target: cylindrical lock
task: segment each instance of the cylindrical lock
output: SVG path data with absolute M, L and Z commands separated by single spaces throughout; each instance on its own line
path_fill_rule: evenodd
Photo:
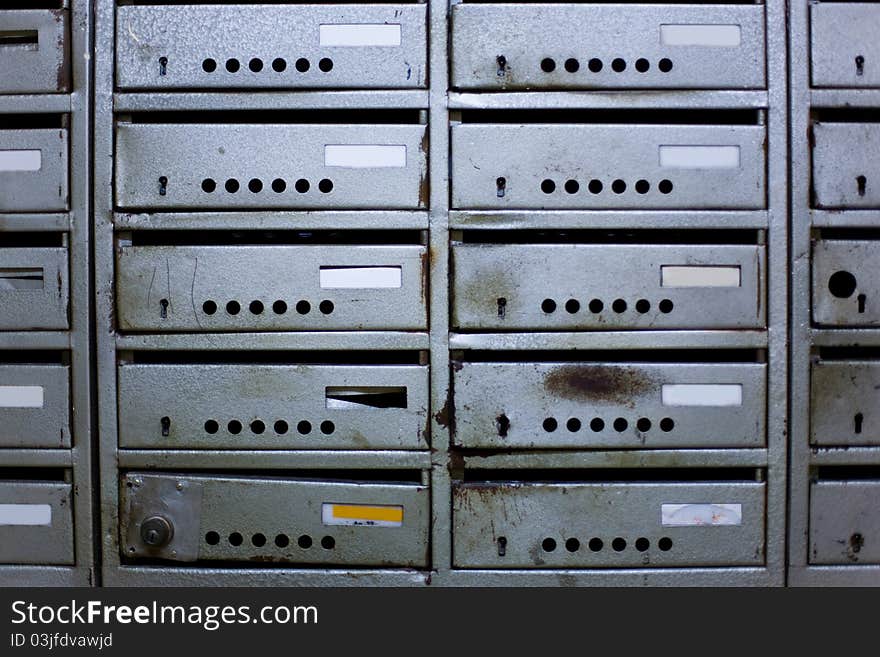
M 161 516 L 151 516 L 141 523 L 140 533 L 142 541 L 148 546 L 154 548 L 160 548 L 166 545 L 171 541 L 174 532 L 173 525 L 165 518 Z

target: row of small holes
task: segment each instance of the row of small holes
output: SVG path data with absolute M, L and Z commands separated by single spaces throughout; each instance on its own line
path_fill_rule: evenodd
M 249 303 L 248 308 L 252 315 L 259 315 L 263 313 L 265 308 L 263 302 L 258 300 L 254 300 Z M 296 312 L 302 315 L 306 315 L 311 311 L 312 307 L 310 302 L 306 300 L 299 300 L 295 306 Z M 328 315 L 334 312 L 335 307 L 332 301 L 328 300 L 322 300 L 318 305 L 319 311 L 323 314 Z M 217 303 L 213 300 L 208 300 L 204 301 L 202 307 L 204 313 L 208 315 L 214 315 L 218 309 Z M 241 305 L 238 301 L 232 300 L 226 303 L 226 312 L 230 315 L 238 315 L 241 311 Z M 276 300 L 272 305 L 272 309 L 274 313 L 280 315 L 286 313 L 288 309 L 287 303 L 282 300 Z
M 261 420 L 257 419 L 250 422 L 249 427 L 252 433 L 259 435 L 264 433 L 266 429 L 265 423 Z M 227 426 L 227 430 L 230 434 L 237 435 L 243 430 L 243 424 L 238 420 L 233 419 L 228 422 Z M 283 435 L 287 433 L 289 429 L 288 423 L 284 420 L 276 420 L 273 425 L 274 432 L 279 435 Z M 303 420 L 297 423 L 296 428 L 297 432 L 303 435 L 311 433 L 313 427 L 309 421 Z M 326 420 L 320 423 L 319 427 L 321 432 L 327 436 L 335 432 L 335 425 L 332 421 Z M 219 430 L 220 426 L 218 422 L 213 419 L 209 419 L 204 424 L 205 431 L 209 434 L 216 434 Z
M 580 63 L 578 59 L 574 58 L 567 58 L 564 63 L 565 70 L 570 73 L 576 73 L 580 68 Z M 552 58 L 544 58 L 540 64 L 541 70 L 547 73 L 553 72 L 556 68 L 556 61 Z M 598 58 L 591 58 L 587 65 L 590 71 L 596 73 L 600 72 L 603 68 L 603 61 Z M 614 58 L 611 63 L 612 70 L 619 73 L 624 71 L 627 66 L 626 60 L 619 58 Z M 650 68 L 650 62 L 644 58 L 640 58 L 635 61 L 634 68 L 641 73 L 647 72 Z M 673 64 L 671 60 L 667 58 L 663 58 L 659 60 L 657 65 L 659 70 L 664 73 L 670 72 L 673 68 Z
M 231 73 L 236 73 L 241 69 L 241 64 L 239 60 L 235 58 L 226 59 L 225 66 L 226 70 Z M 283 58 L 275 58 L 271 64 L 272 70 L 279 73 L 285 71 L 287 67 L 287 61 Z M 294 65 L 297 71 L 302 73 L 306 72 L 310 69 L 311 65 L 310 61 L 305 58 L 298 58 Z M 252 58 L 248 64 L 249 70 L 255 73 L 262 71 L 264 67 L 264 63 L 262 59 L 258 58 Z M 214 73 L 217 69 L 217 61 L 211 58 L 205 58 L 202 63 L 203 70 L 208 73 Z M 323 72 L 328 72 L 332 70 L 334 65 L 332 59 L 328 58 L 321 58 L 318 63 L 318 68 Z
M 243 544 L 244 538 L 240 532 L 231 532 L 227 539 L 230 545 L 237 547 Z M 251 538 L 251 543 L 256 547 L 260 548 L 266 545 L 267 539 L 265 535 L 261 533 L 254 533 Z M 307 549 L 311 548 L 313 544 L 313 540 L 311 536 L 304 534 L 297 539 L 297 545 L 303 549 Z M 215 545 L 219 544 L 221 538 L 218 532 L 210 531 L 205 534 L 205 541 L 210 545 Z M 275 545 L 280 548 L 286 548 L 290 543 L 290 538 L 285 534 L 278 534 L 274 540 Z M 325 536 L 321 539 L 320 544 L 324 549 L 331 550 L 335 548 L 335 539 L 331 536 Z
M 296 181 L 293 188 L 299 193 L 304 194 L 308 192 L 311 186 L 310 182 L 306 179 L 301 178 Z M 217 183 L 214 179 L 206 178 L 201 182 L 201 189 L 206 193 L 213 193 L 217 188 Z M 231 178 L 225 181 L 224 187 L 227 192 L 233 194 L 238 192 L 240 188 L 240 184 L 237 179 Z M 280 178 L 276 178 L 271 183 L 271 189 L 276 193 L 282 193 L 287 189 L 287 185 L 286 181 Z M 263 181 L 257 178 L 253 178 L 248 183 L 248 189 L 253 193 L 260 193 L 264 188 Z M 330 193 L 333 189 L 334 185 L 331 179 L 320 179 L 318 184 L 318 188 L 321 193 Z
M 556 418 L 548 417 L 543 421 L 542 426 L 546 432 L 551 433 L 557 430 L 559 424 Z M 591 420 L 588 427 L 594 432 L 602 432 L 605 428 L 605 421 L 601 418 L 596 417 Z M 577 432 L 581 429 L 582 423 L 580 419 L 576 418 L 569 418 L 566 422 L 566 428 L 572 433 Z M 650 430 L 652 426 L 651 420 L 643 417 L 636 420 L 636 428 L 641 432 L 646 432 Z M 612 422 L 613 429 L 619 432 L 624 432 L 629 426 L 628 422 L 625 418 L 619 417 Z M 664 432 L 671 432 L 674 428 L 675 424 L 672 419 L 667 417 L 660 420 L 659 425 L 660 429 Z
M 541 306 L 541 310 L 547 314 L 553 314 L 557 309 L 557 303 L 554 299 L 547 298 L 542 301 Z M 565 302 L 564 307 L 569 314 L 574 314 L 580 311 L 581 307 L 581 303 L 576 299 L 570 299 Z M 645 299 L 638 299 L 635 304 L 636 311 L 641 314 L 645 314 L 649 312 L 651 308 L 651 303 Z M 669 299 L 662 299 L 658 304 L 658 308 L 661 313 L 666 314 L 671 313 L 674 308 L 674 303 Z M 588 304 L 589 311 L 595 314 L 601 313 L 604 308 L 604 302 L 599 299 L 592 299 Z M 611 307 L 614 312 L 620 314 L 626 311 L 628 307 L 627 302 L 622 299 L 617 299 L 612 302 Z
M 580 185 L 577 180 L 569 179 L 562 185 L 567 194 L 574 194 L 578 193 L 580 189 Z M 555 192 L 557 188 L 556 182 L 551 179 L 544 179 L 540 185 L 541 190 L 546 194 L 551 194 Z M 591 194 L 598 194 L 602 192 L 604 188 L 603 183 L 597 179 L 593 179 L 588 182 L 587 188 Z M 640 194 L 647 194 L 650 190 L 651 185 L 646 179 L 640 179 L 634 185 L 635 191 Z M 611 184 L 611 190 L 616 194 L 621 194 L 625 192 L 627 188 L 626 182 L 621 179 L 615 179 Z M 672 182 L 667 179 L 663 179 L 658 184 L 657 189 L 663 194 L 667 194 L 671 193 L 674 187 Z
M 650 540 L 644 537 L 640 537 L 635 540 L 634 545 L 639 552 L 646 552 L 650 547 Z M 621 537 L 616 537 L 611 542 L 612 549 L 617 552 L 621 552 L 625 550 L 627 546 L 627 541 Z M 600 552 L 604 547 L 604 543 L 601 539 L 596 537 L 589 540 L 587 545 L 592 552 Z M 577 538 L 570 538 L 565 541 L 565 546 L 566 550 L 573 553 L 579 551 L 581 544 Z M 557 544 L 555 539 L 548 537 L 542 541 L 542 549 L 546 552 L 552 552 L 556 550 Z M 657 547 L 662 551 L 669 551 L 672 547 L 673 543 L 671 539 L 667 537 L 663 537 L 658 540 Z

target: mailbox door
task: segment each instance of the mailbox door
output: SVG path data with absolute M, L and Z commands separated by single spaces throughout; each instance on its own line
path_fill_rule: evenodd
M 880 482 L 868 480 L 860 481 L 828 481 L 812 482 L 810 492 L 810 546 L 809 559 L 811 564 L 831 565 L 878 564 L 880 560 Z
M 71 444 L 69 389 L 69 367 L 61 365 L 2 364 L 0 368 L 0 448 L 69 448 Z
M 819 2 L 810 4 L 811 67 L 813 87 L 831 87 L 852 88 L 880 86 L 880 42 L 877 38 L 877 28 L 880 23 L 880 7 L 870 3 L 853 3 Z
M 72 502 L 71 485 L 67 483 L 0 480 L 0 564 L 72 565 L 74 561 Z
M 0 248 L 0 330 L 45 330 L 69 328 L 68 310 L 69 296 L 67 248 Z
M 811 127 L 814 140 L 813 153 L 813 192 L 817 207 L 832 209 L 857 208 L 876 208 L 880 207 L 880 161 L 880 123 L 817 123 Z
M 820 445 L 880 445 L 880 366 L 880 362 L 864 360 L 858 361 L 816 361 L 811 366 L 811 442 Z
M 880 242 L 853 240 L 824 240 L 813 243 L 813 271 L 812 294 L 813 321 L 820 325 L 839 326 L 875 326 L 880 324 Z
M 70 71 L 68 57 L 68 9 L 63 9 L 49 10 L 18 10 L 0 11 L 0 70 L 11 73 L 0 76 L 0 94 L 26 94 L 68 92 L 70 87 Z
M 69 201 L 68 196 L 68 131 L 64 129 L 22 129 L 18 130 L 0 130 L 0 212 L 47 212 L 67 210 Z

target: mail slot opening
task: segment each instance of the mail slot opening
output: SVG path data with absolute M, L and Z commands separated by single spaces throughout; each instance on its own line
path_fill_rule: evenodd
M 0 291 L 5 290 L 24 290 L 43 289 L 44 285 L 44 272 L 43 268 L 10 268 L 0 267 Z
M 361 387 L 325 387 L 326 407 L 336 409 L 373 409 L 396 408 L 407 408 L 407 391 L 406 387 L 359 386 Z
M 26 50 L 34 51 L 38 50 L 38 30 L 0 30 L 0 56 L 2 56 L 5 48 L 18 48 Z

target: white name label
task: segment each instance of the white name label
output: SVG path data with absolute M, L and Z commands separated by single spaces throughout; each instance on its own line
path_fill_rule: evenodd
M 737 526 L 742 524 L 742 505 L 726 503 L 722 504 L 704 503 L 694 504 L 661 504 L 661 525 L 669 527 L 700 526 Z
M 398 288 L 402 287 L 402 267 L 369 266 L 367 267 L 321 267 L 319 275 L 321 289 L 377 289 Z
M 0 150 L 0 172 L 27 172 L 40 171 L 42 162 L 41 150 Z
M 46 504 L 0 504 L 0 526 L 51 526 L 52 510 L 50 505 Z
M 740 147 L 735 145 L 730 146 L 714 145 L 660 145 L 659 150 L 659 160 L 660 166 L 665 168 L 696 169 L 740 168 Z
M 319 45 L 337 47 L 395 47 L 401 45 L 401 24 L 322 24 L 319 28 Z
M 0 386 L 0 408 L 42 408 L 44 405 L 44 388 L 40 386 Z
M 738 47 L 741 43 L 741 27 L 735 24 L 729 25 L 687 24 L 667 24 L 660 26 L 660 39 L 662 45 L 673 46 L 729 47 Z
M 661 390 L 662 403 L 664 406 L 679 407 L 695 406 L 704 407 L 729 407 L 742 405 L 742 384 L 663 384 Z
M 324 153 L 324 165 L 330 167 L 365 168 L 402 168 L 406 166 L 406 145 L 363 145 L 326 145 Z
M 692 288 L 697 287 L 739 287 L 741 283 L 741 270 L 739 266 L 661 266 L 661 287 L 668 287 Z

